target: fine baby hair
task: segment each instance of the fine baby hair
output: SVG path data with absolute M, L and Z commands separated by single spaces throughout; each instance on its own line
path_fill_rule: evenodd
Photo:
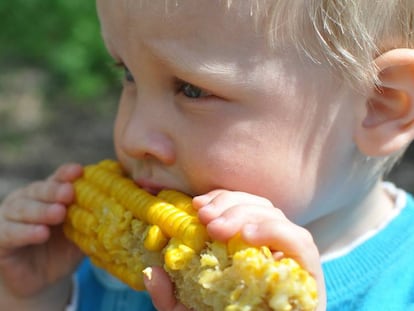
M 328 61 L 334 72 L 339 73 L 350 83 L 357 87 L 363 84 L 371 83 L 377 80 L 378 69 L 372 61 L 372 59 L 390 49 L 403 47 L 410 48 L 414 47 L 413 33 L 414 29 L 414 5 L 413 1 L 407 0 L 372 1 L 366 0 L 311 0 L 307 1 L 297 0 L 290 1 L 258 0 L 248 0 L 251 14 L 257 16 L 256 21 L 268 37 L 270 45 L 276 47 L 280 46 L 280 42 L 293 44 L 301 51 L 318 63 Z M 229 9 L 235 1 L 228 0 L 227 5 Z

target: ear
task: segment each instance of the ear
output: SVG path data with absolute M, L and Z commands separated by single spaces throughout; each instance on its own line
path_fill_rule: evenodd
M 380 84 L 375 87 L 367 97 L 365 115 L 362 121 L 357 126 L 355 134 L 355 142 L 362 153 L 371 157 L 386 156 L 396 152 L 407 146 L 414 138 L 414 49 L 394 49 L 383 54 L 374 60 L 379 70 L 378 79 Z

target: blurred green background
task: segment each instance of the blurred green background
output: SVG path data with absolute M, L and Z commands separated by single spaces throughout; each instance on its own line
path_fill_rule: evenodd
M 101 38 L 95 6 L 95 1 L 75 0 L 2 0 L 0 4 L 0 198 L 12 190 L 32 180 L 46 177 L 60 164 L 70 161 L 86 163 L 113 156 L 112 145 L 112 122 L 116 107 L 117 98 L 120 88 L 119 76 L 106 52 Z
M 115 72 L 114 67 L 104 48 L 101 38 L 95 8 L 95 1 L 74 0 L 0 0 L 0 199 L 7 193 L 33 180 L 46 177 L 60 164 L 70 161 L 89 163 L 108 157 L 113 157 L 112 140 L 112 123 L 116 108 L 117 97 L 120 90 L 119 73 Z M 414 152 L 412 147 L 404 160 L 393 172 L 391 178 L 398 184 L 414 192 L 414 165 L 412 160 Z
M 99 33 L 99 26 L 95 10 L 95 1 L 75 0 L 19 0 L 9 1 L 0 1 L 1 30 L 0 35 L 0 63 L 3 69 L 7 70 L 17 66 L 26 64 L 40 68 L 48 72 L 52 82 L 48 86 L 48 92 L 65 91 L 69 96 L 80 100 L 93 98 L 106 92 L 114 81 L 114 72 L 110 70 L 110 61 L 104 49 Z

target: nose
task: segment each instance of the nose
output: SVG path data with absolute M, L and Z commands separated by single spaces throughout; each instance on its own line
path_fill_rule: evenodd
M 132 112 L 127 113 L 121 126 L 121 145 L 124 152 L 129 156 L 136 159 L 154 159 L 166 165 L 172 165 L 175 161 L 175 156 L 174 145 L 170 131 L 166 125 L 166 119 L 162 118 L 162 114 L 153 112 L 152 109 L 143 109 L 140 107 L 136 106 Z

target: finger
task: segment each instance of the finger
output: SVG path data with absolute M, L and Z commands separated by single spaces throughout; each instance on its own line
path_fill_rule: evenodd
M 28 198 L 41 201 L 47 203 L 52 203 L 56 202 L 64 204 L 68 204 L 72 202 L 74 198 L 74 192 L 73 185 L 69 183 L 62 183 L 50 180 L 45 181 L 41 181 L 35 182 L 31 184 L 23 190 L 23 195 Z
M 246 224 L 241 231 L 242 237 L 246 242 L 256 246 L 267 245 L 274 253 L 275 260 L 279 260 L 282 257 L 288 257 L 294 259 L 299 265 L 310 273 L 316 280 L 318 288 L 318 292 L 323 294 L 320 298 L 322 303 L 325 301 L 324 280 L 319 252 L 317 247 L 310 232 L 303 228 L 292 223 L 287 220 L 280 219 L 266 221 L 262 223 L 250 224 Z
M 205 205 L 210 204 L 225 204 L 237 202 L 241 203 L 242 202 L 254 204 L 271 206 L 272 204 L 268 199 L 248 193 L 239 191 L 235 191 L 225 190 L 217 189 L 219 190 L 214 190 L 206 194 L 194 197 L 193 202 L 196 208 L 200 208 Z
M 158 267 L 151 267 L 153 268 L 146 269 L 146 273 L 144 273 L 144 283 L 148 292 L 152 299 L 154 305 L 157 310 L 162 311 L 184 311 L 189 310 L 180 303 L 179 303 L 174 295 L 174 288 L 172 283 L 168 275 L 162 268 Z
M 226 241 L 241 231 L 244 225 L 248 223 L 255 224 L 271 219 L 287 219 L 280 210 L 274 208 L 270 209 L 266 206 L 258 205 L 248 205 L 245 204 L 233 206 L 223 212 L 218 218 L 214 219 L 206 225 L 209 235 L 213 238 L 220 241 Z
M 48 180 L 52 180 L 63 183 L 66 182 L 72 182 L 83 175 L 83 169 L 81 165 L 76 163 L 69 163 L 63 165 L 56 169 L 56 170 L 48 179 Z
M 45 242 L 49 238 L 50 234 L 50 230 L 47 226 L 41 225 L 26 224 L 10 222 L 0 224 L 0 248 L 9 249 L 22 247 L 33 244 L 40 244 Z
M 64 205 L 57 203 L 49 204 L 22 198 L 23 199 L 13 201 L 8 205 L 3 208 L 3 214 L 5 219 L 16 222 L 30 223 L 35 224 L 40 224 L 53 225 L 61 223 L 63 221 L 66 214 L 66 209 Z
M 279 251 L 283 252 L 285 256 L 295 259 L 298 263 L 306 269 L 314 268 L 316 264 L 319 265 L 319 253 L 317 248 L 309 231 L 286 220 L 271 220 L 258 223 L 251 223 L 244 226 L 241 231 L 242 237 L 245 241 L 254 245 L 266 245 L 273 251 Z
M 206 224 L 218 217 L 226 210 L 236 205 L 242 204 L 247 205 L 254 205 L 261 206 L 274 209 L 271 202 L 265 198 L 257 196 L 247 193 L 243 192 L 220 190 L 216 190 L 211 192 L 206 195 L 195 198 L 195 203 L 198 207 L 199 211 L 198 214 L 200 221 L 204 224 Z M 202 203 L 206 203 L 203 207 L 198 205 Z
M 198 209 L 208 204 L 217 196 L 225 190 L 214 190 L 203 195 L 195 196 L 193 199 L 193 204 L 194 208 Z

